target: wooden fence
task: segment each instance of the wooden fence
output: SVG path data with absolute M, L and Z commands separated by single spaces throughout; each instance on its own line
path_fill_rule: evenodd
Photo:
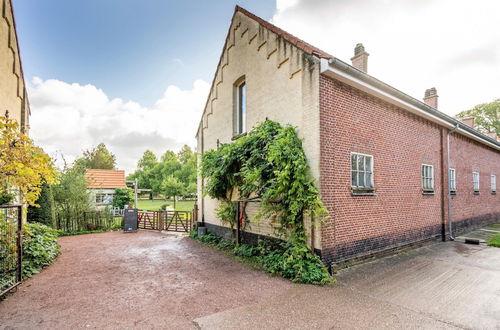
M 112 214 L 109 210 L 104 210 L 100 211 L 87 211 L 57 212 L 54 228 L 64 231 L 82 231 L 93 230 L 110 229 L 114 222 L 114 218 Z
M 138 211 L 138 229 L 145 229 L 184 232 L 188 232 L 192 230 L 195 223 L 195 219 L 193 219 L 193 212 L 189 211 Z

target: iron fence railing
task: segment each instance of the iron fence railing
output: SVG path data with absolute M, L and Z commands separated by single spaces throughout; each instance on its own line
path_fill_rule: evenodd
M 22 205 L 0 205 L 0 297 L 12 290 L 20 284 L 22 280 Z

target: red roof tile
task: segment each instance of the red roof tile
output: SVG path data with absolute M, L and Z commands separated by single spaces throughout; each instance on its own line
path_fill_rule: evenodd
M 116 188 L 126 188 L 125 177 L 125 170 L 113 170 L 91 169 L 87 169 L 85 173 L 85 178 L 87 182 L 87 188 L 95 189 Z

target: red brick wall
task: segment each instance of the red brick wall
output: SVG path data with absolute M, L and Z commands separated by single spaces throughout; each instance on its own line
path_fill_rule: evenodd
M 322 228 L 322 256 L 327 263 L 340 261 L 397 246 L 429 238 L 441 237 L 446 219 L 447 191 L 442 189 L 444 171 L 441 148 L 446 148 L 446 130 L 437 125 L 333 79 L 321 75 L 320 81 L 321 163 L 320 183 L 322 198 L 330 214 L 329 223 Z M 371 196 L 353 196 L 351 191 L 350 152 L 356 152 L 373 155 L 374 159 L 374 176 L 375 194 Z M 422 191 L 421 164 L 433 164 L 435 174 L 434 195 L 424 195 Z M 475 208 L 462 214 L 468 217 L 481 213 L 481 208 Z M 493 155 L 481 165 L 491 164 L 491 157 L 499 157 L 498 153 Z M 486 183 L 481 182 L 481 189 L 486 189 Z M 444 180 L 446 188 L 447 180 L 445 176 Z
M 451 209 L 451 213 L 454 224 L 454 231 L 461 232 L 473 222 L 492 222 L 493 218 L 497 217 L 500 212 L 500 193 L 498 177 L 500 176 L 500 153 L 458 134 L 452 134 L 450 140 L 450 148 L 451 152 L 450 167 L 455 168 L 457 180 L 457 191 L 455 196 L 452 196 Z M 472 171 L 476 171 L 480 173 L 480 194 L 474 194 L 472 176 Z M 491 174 L 497 175 L 497 187 L 498 193 L 495 195 L 491 193 Z

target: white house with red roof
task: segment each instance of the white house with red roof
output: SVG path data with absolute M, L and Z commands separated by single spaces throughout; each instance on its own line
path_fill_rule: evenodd
M 101 207 L 109 205 L 112 203 L 116 188 L 127 188 L 125 180 L 125 170 L 115 170 L 93 169 L 87 169 L 85 173 L 85 178 L 87 182 L 87 190 L 91 195 L 91 199 L 96 206 Z

